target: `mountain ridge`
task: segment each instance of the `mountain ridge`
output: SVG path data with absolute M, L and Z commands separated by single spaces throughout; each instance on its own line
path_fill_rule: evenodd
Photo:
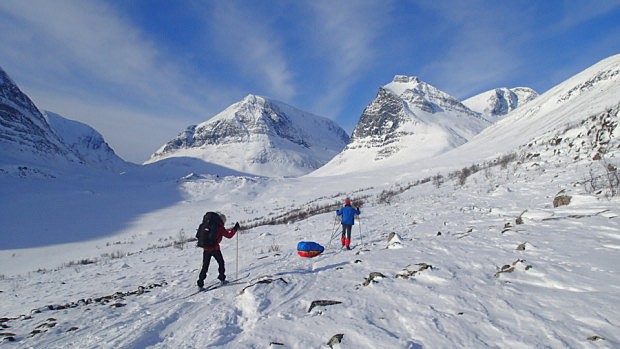
M 49 126 L 41 112 L 27 95 L 21 91 L 17 85 L 1 67 L 0 69 L 0 137 L 3 141 L 0 145 L 0 165 L 6 166 L 33 165 L 54 166 L 60 162 L 64 165 L 72 163 L 79 163 L 79 159 L 58 137 Z
M 54 132 L 62 142 L 66 145 L 78 156 L 82 163 L 95 167 L 116 172 L 121 172 L 131 165 L 118 156 L 105 140 L 103 136 L 97 131 L 88 125 L 78 121 L 71 120 L 51 111 L 43 111 L 43 116 Z
M 189 126 L 175 138 L 165 144 L 150 157 L 146 163 L 151 163 L 168 157 L 179 156 L 196 157 L 212 163 L 228 167 L 235 170 L 267 176 L 295 176 L 304 174 L 318 168 L 341 150 L 348 139 L 346 132 L 331 120 L 305 112 L 282 102 L 250 94 L 240 101 L 230 106 L 203 123 Z
M 414 76 L 396 75 L 391 82 L 379 88 L 377 95 L 365 108 L 346 148 L 326 165 L 312 174 L 323 175 L 339 174 L 360 170 L 355 164 L 363 161 L 364 168 L 369 169 L 410 161 L 432 157 L 465 143 L 483 129 L 489 126 L 491 122 L 468 108 L 455 98 Z

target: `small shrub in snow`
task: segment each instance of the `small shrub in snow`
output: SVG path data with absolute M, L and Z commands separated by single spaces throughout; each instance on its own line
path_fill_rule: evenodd
M 118 250 L 117 251 L 110 253 L 105 253 L 100 256 L 104 258 L 116 259 L 120 259 L 126 257 L 128 254 L 125 252 Z
M 93 264 L 97 263 L 97 260 L 95 259 L 84 258 L 77 261 L 72 261 L 64 264 L 65 267 L 70 267 L 74 266 L 83 265 Z
M 509 163 L 513 162 L 513 161 L 517 160 L 517 154 L 515 153 L 509 153 L 511 154 L 506 154 L 502 156 L 496 160 L 499 165 L 500 165 L 501 169 L 507 169 Z
M 527 209 L 525 210 L 516 218 L 515 223 L 516 225 L 520 225 L 524 223 L 523 220 L 522 216 L 527 212 Z
M 432 182 L 435 187 L 438 188 L 444 183 L 444 177 L 439 172 L 438 174 L 432 177 Z
M 281 246 L 276 243 L 275 238 L 271 246 L 269 247 L 268 252 L 269 253 L 276 252 L 280 252 L 281 250 Z
M 188 239 L 185 233 L 183 228 L 181 228 L 178 234 L 177 239 L 174 243 L 174 245 L 175 247 L 180 249 L 183 250 L 185 246 L 188 241 Z
M 461 186 L 463 186 L 466 182 L 467 179 L 472 173 L 471 169 L 467 167 L 464 168 L 458 172 L 458 184 Z

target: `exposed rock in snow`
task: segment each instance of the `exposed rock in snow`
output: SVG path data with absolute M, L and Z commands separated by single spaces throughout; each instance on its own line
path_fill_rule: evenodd
M 524 105 L 538 97 L 538 93 L 532 89 L 527 87 L 518 87 L 514 88 L 498 88 L 488 91 L 482 93 L 464 100 L 462 103 L 472 110 L 477 112 L 492 120 L 502 117 L 519 107 Z

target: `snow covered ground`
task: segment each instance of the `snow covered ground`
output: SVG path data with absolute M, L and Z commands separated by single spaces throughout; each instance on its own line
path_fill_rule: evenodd
M 89 348 L 195 348 L 212 347 L 251 348 L 292 348 L 325 347 L 334 334 L 344 335 L 335 348 L 422 348 L 489 347 L 612 348 L 620 346 L 620 277 L 617 266 L 620 246 L 620 200 L 590 193 L 584 180 L 589 176 L 588 161 L 563 162 L 567 156 L 498 164 L 469 175 L 463 185 L 443 171 L 443 183 L 436 179 L 420 184 L 420 170 L 397 183 L 384 176 L 385 183 L 373 176 L 282 179 L 197 176 L 183 181 L 149 182 L 81 181 L 82 187 L 70 191 L 53 181 L 39 182 L 36 192 L 43 199 L 36 211 L 43 215 L 64 214 L 57 227 L 41 228 L 59 240 L 53 245 L 1 250 L 0 311 L 4 347 Z M 229 279 L 250 275 L 232 285 L 193 295 L 202 252 L 189 241 L 183 248 L 165 245 L 191 237 L 205 210 L 217 209 L 227 213 L 231 227 L 237 219 L 247 225 L 257 218 L 275 216 L 300 207 L 338 203 L 348 195 L 356 202 L 363 200 L 362 213 L 353 231 L 353 251 L 340 250 L 334 213 L 319 214 L 290 224 L 255 227 L 222 244 Z M 294 249 L 300 240 L 313 240 L 328 247 L 323 254 L 313 259 L 301 259 Z M 18 197 L 37 180 L 22 180 L 2 189 L 4 195 Z M 74 200 L 75 208 L 53 208 L 54 193 Z M 562 190 L 573 196 L 569 206 L 552 207 L 555 195 Z M 96 231 L 98 223 L 107 221 L 115 236 Z M 310 307 L 317 299 L 342 303 Z M 212 265 L 207 282 L 212 282 L 216 276 Z M 82 230 L 89 239 L 78 238 Z M 389 243 L 390 232 L 398 234 Z
M 268 348 L 535 348 L 620 348 L 620 277 L 618 270 L 620 243 L 620 201 L 617 178 L 620 154 L 620 139 L 618 135 L 620 76 L 617 55 L 528 103 L 530 109 L 513 112 L 464 145 L 434 158 L 371 170 L 358 163 L 344 175 L 313 174 L 299 178 L 271 178 L 243 176 L 229 172 L 227 176 L 193 173 L 188 159 L 132 168 L 121 175 L 83 172 L 63 173 L 61 168 L 46 172 L 15 167 L 0 173 L 0 267 L 0 346 L 10 348 Z M 230 227 L 238 220 L 246 230 L 222 244 L 229 278 L 242 280 L 207 292 L 194 294 L 202 253 L 189 240 L 207 210 L 225 212 Z M 340 250 L 335 209 L 348 195 L 363 211 L 353 230 L 353 251 Z M 298 257 L 295 248 L 300 240 L 315 241 L 327 247 L 324 253 L 310 260 Z M 206 283 L 214 282 L 216 265 L 212 266 Z M 287 223 L 266 225 L 276 219 Z

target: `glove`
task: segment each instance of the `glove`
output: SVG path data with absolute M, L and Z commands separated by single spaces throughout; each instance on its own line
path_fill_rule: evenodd
M 238 222 L 237 221 L 233 229 L 235 230 L 239 230 L 240 228 L 240 226 Z

